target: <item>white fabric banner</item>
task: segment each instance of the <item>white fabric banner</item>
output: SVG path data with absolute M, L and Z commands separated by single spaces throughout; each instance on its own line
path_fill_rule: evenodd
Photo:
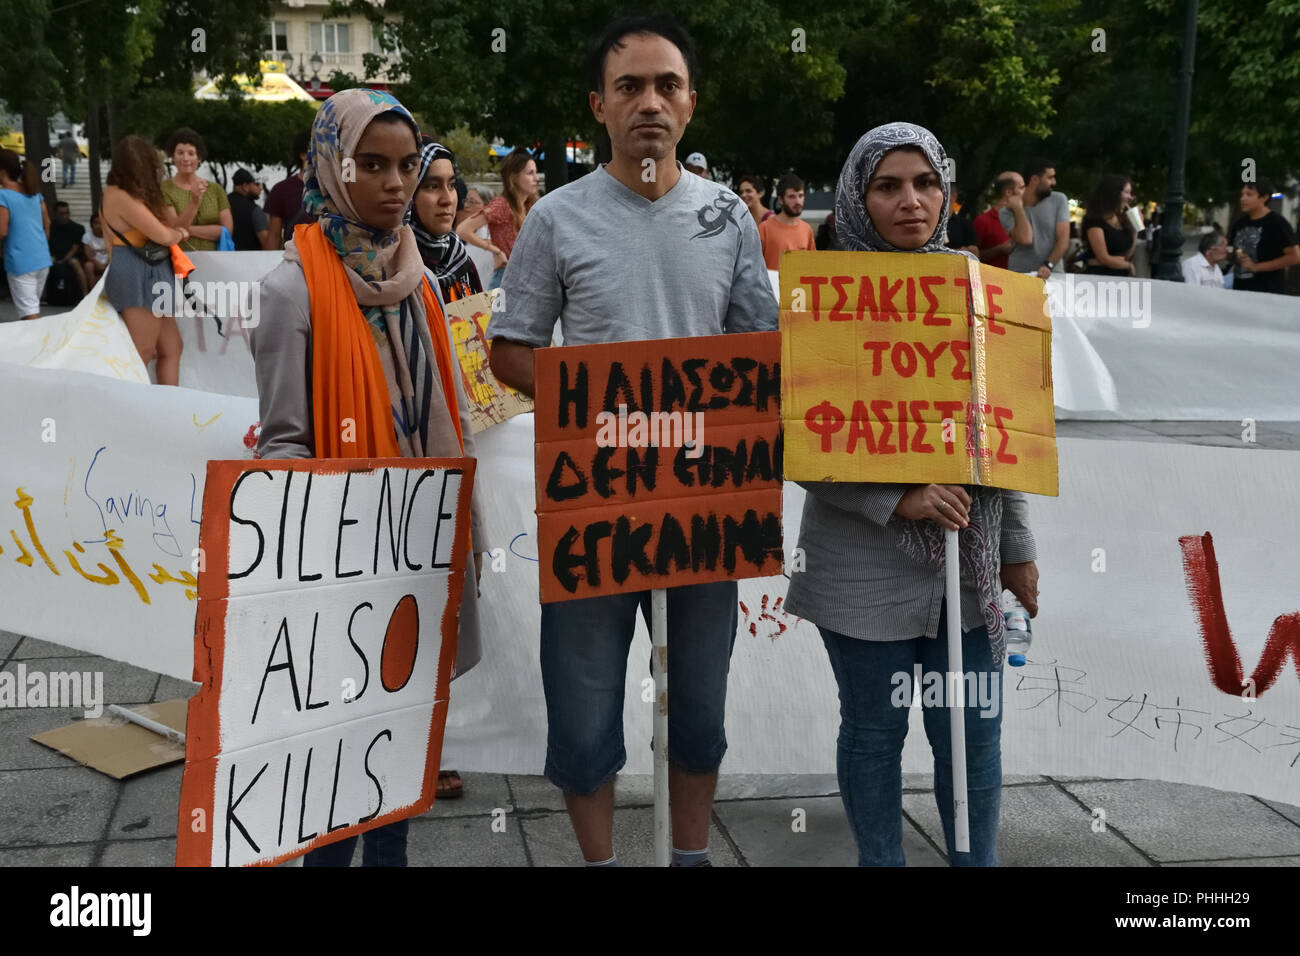
M 1277 505 L 1278 490 L 1294 483 L 1295 453 L 1124 442 L 1060 440 L 1061 498 L 1030 498 L 1044 594 L 1029 665 L 1006 670 L 1003 747 L 1005 772 L 1156 778 L 1242 791 L 1292 803 L 1300 802 L 1300 680 L 1287 663 L 1255 700 L 1217 690 L 1211 681 L 1200 630 L 1183 575 L 1180 536 L 1214 534 L 1228 621 L 1247 676 L 1254 672 L 1275 617 L 1297 613 L 1295 583 L 1300 515 Z M 0 378 L 0 447 L 0 488 L 22 489 L 0 530 L 0 627 L 190 679 L 195 603 L 187 595 L 207 459 L 245 457 L 256 401 L 117 381 L 103 376 L 16 367 Z M 538 773 L 544 761 L 546 720 L 539 668 L 532 416 L 524 414 L 480 434 L 480 460 L 492 544 L 503 549 L 485 564 L 482 591 L 484 660 L 453 685 L 447 739 L 449 764 L 463 770 Z M 742 615 L 727 697 L 731 748 L 723 768 L 731 773 L 832 772 L 835 764 L 836 689 L 816 628 L 783 613 L 784 578 L 741 581 Z M 630 772 L 650 770 L 650 707 L 640 699 L 650 651 L 643 628 L 629 661 L 625 712 Z M 797 544 L 802 490 L 787 484 L 786 551 Z M 927 770 L 928 749 L 916 714 L 904 767 Z
M 1058 417 L 1098 420 L 1168 420 L 1219 421 L 1251 418 L 1260 421 L 1300 421 L 1300 389 L 1296 385 L 1296 369 L 1300 367 L 1300 299 L 1290 296 L 1226 290 L 1155 280 L 1071 275 L 1052 277 L 1046 288 L 1056 333 L 1053 337 L 1054 369 Z M 1088 362 L 1107 370 L 1114 383 L 1114 405 L 1106 402 L 1107 395 L 1081 391 L 1064 392 L 1062 369 L 1055 360 L 1058 351 L 1066 351 L 1070 386 L 1092 374 Z M 1088 357 L 1060 334 L 1062 319 L 1075 323 L 1093 358 Z
M 208 460 L 252 457 L 248 442 L 257 419 L 257 400 L 117 380 L 100 375 L 9 366 L 0 375 L 0 488 L 6 496 L 0 503 L 0 629 L 54 642 L 190 680 L 193 671 L 194 591 L 200 510 Z
M 1054 398 L 1059 419 L 1300 421 L 1300 390 L 1294 387 L 1295 369 L 1300 367 L 1300 303 L 1293 297 L 1229 291 L 1151 280 L 1072 275 L 1055 276 L 1047 282 L 1048 305 L 1052 313 Z M 190 279 L 203 296 L 182 301 L 169 291 L 166 304 L 180 301 L 178 324 L 184 344 L 179 380 L 182 387 L 255 398 L 257 394 L 248 328 L 276 317 L 262 314 L 256 296 L 258 280 L 281 261 L 280 252 L 205 252 L 190 254 L 196 268 Z M 130 338 L 108 320 L 117 316 L 106 300 L 92 293 L 73 312 L 34 321 L 0 324 L 0 361 L 97 372 L 139 382 L 141 368 L 125 347 Z M 777 273 L 769 271 L 769 279 L 777 292 Z

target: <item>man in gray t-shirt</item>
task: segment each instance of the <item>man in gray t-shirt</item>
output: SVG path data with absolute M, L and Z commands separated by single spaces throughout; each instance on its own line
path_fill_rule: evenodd
M 1013 272 L 1037 274 L 1044 279 L 1053 271 L 1063 271 L 1062 260 L 1069 246 L 1069 204 L 1065 193 L 1052 191 L 1056 181 L 1055 164 L 1047 160 L 1032 159 L 1024 170 L 1025 188 L 1023 195 L 1024 213 L 1032 233 L 1030 243 L 1022 242 L 1014 212 L 1009 208 L 1003 208 L 999 215 L 1000 222 L 1013 241 L 1007 268 Z
M 549 346 L 557 319 L 566 345 L 775 330 L 779 311 L 766 274 L 757 228 L 744 204 L 726 188 L 686 172 L 676 160 L 676 147 L 695 107 L 695 56 L 689 35 L 669 17 L 626 17 L 609 25 L 589 56 L 590 106 L 611 137 L 612 160 L 592 173 L 543 197 L 527 214 L 503 276 L 503 310 L 493 314 L 487 330 L 492 370 L 503 383 L 533 395 L 533 348 Z M 542 604 L 540 657 L 548 720 L 546 776 L 561 789 L 583 857 L 591 865 L 613 865 L 613 779 L 627 758 L 621 729 L 627 660 L 638 610 L 649 620 L 649 591 Z M 668 740 L 674 866 L 706 865 L 710 818 L 719 765 L 727 748 L 723 724 L 729 660 L 737 628 L 737 587 L 733 580 L 668 589 L 668 669 L 672 674 Z

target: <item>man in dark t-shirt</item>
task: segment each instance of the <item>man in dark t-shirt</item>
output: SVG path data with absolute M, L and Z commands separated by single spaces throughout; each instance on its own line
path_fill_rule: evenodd
M 61 201 L 54 204 L 48 240 L 50 254 L 54 267 L 70 266 L 69 274 L 75 273 L 75 279 L 83 297 L 88 292 L 81 264 L 81 245 L 85 230 L 84 226 L 70 219 L 70 209 L 68 203 Z
M 950 215 L 947 227 L 947 244 L 949 248 L 962 250 L 977 254 L 979 250 L 977 236 L 970 218 L 959 214 L 964 197 L 955 186 L 951 189 L 950 206 Z
M 1244 215 L 1233 224 L 1229 234 L 1229 242 L 1237 250 L 1233 288 L 1237 290 L 1270 292 L 1283 295 L 1285 289 L 1285 270 L 1288 266 L 1300 264 L 1300 249 L 1295 232 L 1283 216 L 1269 209 L 1268 201 L 1274 191 L 1272 183 L 1263 179 L 1242 186 L 1239 204 Z
M 228 196 L 233 222 L 232 238 L 237 251 L 258 251 L 268 247 L 268 216 L 257 203 L 261 190 L 261 185 L 248 170 L 241 168 L 233 176 L 233 190 Z
M 270 223 L 272 248 L 282 248 L 293 236 L 294 227 L 299 223 L 312 221 L 313 217 L 303 212 L 302 203 L 304 184 L 302 176 L 305 168 L 310 136 L 309 132 L 303 131 L 296 135 L 293 146 L 293 155 L 297 163 L 297 171 L 290 174 L 270 190 L 266 205 L 266 210 Z

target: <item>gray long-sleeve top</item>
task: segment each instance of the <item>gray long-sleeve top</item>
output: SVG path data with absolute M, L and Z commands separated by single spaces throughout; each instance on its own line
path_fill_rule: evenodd
M 944 572 L 922 565 L 898 549 L 891 519 L 898 503 L 911 484 L 831 482 L 798 482 L 806 491 L 798 544 L 805 554 L 804 571 L 792 570 L 785 610 L 820 626 L 854 638 L 883 641 L 902 640 L 935 635 L 944 598 Z M 1022 493 L 1004 490 L 1002 524 L 998 532 L 1002 565 L 1036 560 L 1035 543 L 1027 521 L 1028 501 Z M 975 588 L 963 579 L 961 590 L 962 630 L 970 630 L 985 624 Z
M 250 344 L 255 364 L 261 420 L 258 449 L 261 458 L 314 458 L 314 442 L 312 396 L 312 335 L 309 291 L 300 264 L 284 261 L 266 276 L 261 283 L 261 322 L 250 333 Z M 471 527 L 475 550 L 481 552 L 489 549 L 480 490 L 484 475 L 476 473 L 472 498 Z M 454 376 L 465 457 L 476 457 L 468 400 L 460 374 Z M 434 443 L 428 453 L 433 457 L 462 457 L 450 426 L 430 436 Z M 435 295 L 440 295 L 436 279 L 431 281 Z M 435 375 L 435 389 L 441 387 Z

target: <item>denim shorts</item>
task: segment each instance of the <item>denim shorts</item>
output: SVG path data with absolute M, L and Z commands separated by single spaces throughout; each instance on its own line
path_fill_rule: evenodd
M 589 796 L 611 780 L 626 763 L 623 728 L 627 657 L 634 633 L 638 607 L 650 627 L 650 591 L 646 591 L 542 604 L 540 658 L 548 718 L 547 778 L 566 793 Z M 719 767 L 727 747 L 724 729 L 725 701 L 730 658 L 737 627 L 738 590 L 735 580 L 668 588 L 669 760 L 674 766 L 691 773 L 711 773 Z

